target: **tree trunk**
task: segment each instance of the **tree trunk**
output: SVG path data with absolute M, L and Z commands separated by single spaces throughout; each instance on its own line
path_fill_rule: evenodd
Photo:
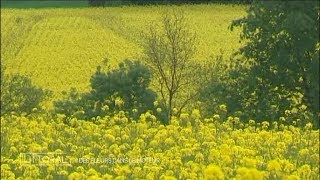
M 169 95 L 169 99 L 168 106 L 169 104 L 168 113 L 168 123 L 170 124 L 171 123 L 172 109 L 172 103 L 173 95 L 170 91 Z

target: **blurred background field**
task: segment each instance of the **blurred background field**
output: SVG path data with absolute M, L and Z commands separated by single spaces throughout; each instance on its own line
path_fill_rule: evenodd
M 169 10 L 171 6 L 129 6 L 125 7 L 85 8 L 25 9 L 19 9 L 3 8 L 1 15 L 2 24 L 1 29 L 1 56 L 8 73 L 17 73 L 29 76 L 36 85 L 54 91 L 54 98 L 59 98 L 62 91 L 68 91 L 73 87 L 80 91 L 86 91 L 89 87 L 89 80 L 98 65 L 102 65 L 106 58 L 111 66 L 115 66 L 125 59 L 142 59 L 142 37 L 150 23 L 161 18 L 162 14 Z M 191 5 L 175 6 L 174 8 L 184 11 L 189 21 L 190 29 L 197 33 L 197 50 L 196 59 L 200 62 L 211 60 L 222 53 L 228 58 L 240 45 L 239 40 L 239 31 L 229 32 L 228 28 L 232 20 L 245 16 L 245 6 L 239 5 L 227 5 L 211 4 L 209 5 Z

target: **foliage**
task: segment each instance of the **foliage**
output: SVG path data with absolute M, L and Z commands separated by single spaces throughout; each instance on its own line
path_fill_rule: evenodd
M 19 75 L 18 74 L 10 76 L 4 73 L 1 65 L 1 115 L 2 115 L 14 112 L 19 114 L 24 113 L 30 114 L 33 112 L 38 112 L 41 108 L 41 103 L 50 96 L 51 92 L 47 90 L 44 90 L 36 86 L 32 83 L 31 79 L 25 76 Z
M 132 4 L 144 5 L 159 4 L 193 4 L 210 3 L 225 3 L 236 4 L 241 3 L 248 4 L 252 3 L 252 0 L 133 0 L 125 1 L 127 0 L 122 0 L 122 4 L 126 4 L 126 2 L 130 2 Z
M 71 118 L 69 126 L 63 123 L 64 116 L 60 115 L 54 119 L 47 119 L 43 117 L 28 117 L 11 115 L 1 116 L 1 173 L 2 179 L 10 178 L 31 179 L 43 179 L 51 177 L 51 179 L 91 179 L 105 178 L 110 179 L 125 179 L 129 178 L 136 179 L 160 179 L 169 177 L 179 179 L 234 179 L 319 179 L 319 130 L 312 130 L 312 124 L 300 127 L 296 127 L 279 122 L 271 124 L 267 122 L 259 123 L 252 120 L 247 124 L 240 122 L 236 116 L 228 117 L 222 120 L 222 115 L 216 114 L 209 118 L 203 119 L 199 110 L 195 110 L 191 113 L 184 113 L 179 117 L 174 116 L 171 124 L 167 126 L 162 126 L 156 118 L 150 113 L 143 114 L 137 119 L 131 123 L 126 123 L 131 117 L 127 116 L 122 112 L 102 118 L 96 118 L 96 123 Z M 40 153 L 46 154 L 33 154 L 35 161 L 30 162 L 31 155 L 26 155 L 25 152 Z
M 243 31 L 240 38 L 246 43 L 237 53 L 230 64 L 223 63 L 218 67 L 219 71 L 226 76 L 213 76 L 210 88 L 206 90 L 212 94 L 210 99 L 220 103 L 225 103 L 229 106 L 228 113 L 234 114 L 240 112 L 244 120 L 253 118 L 259 121 L 270 119 L 277 119 L 292 111 L 296 113 L 299 108 L 299 113 L 305 121 L 313 120 L 316 127 L 318 127 L 319 119 L 319 36 L 319 17 L 317 13 L 319 12 L 319 3 L 315 1 L 273 1 L 269 2 L 259 1 L 252 4 L 252 6 L 248 9 L 247 16 L 233 22 L 230 29 L 240 26 Z M 226 64 L 229 68 L 224 68 Z
M 273 1 L 271 2 L 256 2 L 249 8 L 247 17 L 234 21 L 231 27 L 238 26 L 243 27 L 243 32 L 241 38 L 248 41 L 244 47 L 240 49 L 238 53 L 242 55 L 248 67 L 248 72 L 245 76 L 249 86 L 247 91 L 254 94 L 250 98 L 257 102 L 252 104 L 262 111 L 266 112 L 270 111 L 272 105 L 282 111 L 291 106 L 290 98 L 295 94 L 299 93 L 303 95 L 302 101 L 314 115 L 316 126 L 319 125 L 318 115 L 319 111 L 319 1 Z M 268 114 L 267 112 L 264 117 Z
M 134 114 L 145 112 L 149 109 L 153 109 L 153 102 L 155 101 L 156 95 L 153 91 L 149 89 L 149 86 L 151 78 L 151 73 L 146 66 L 137 61 L 132 61 L 126 60 L 122 63 L 120 63 L 118 69 L 110 69 L 106 72 L 102 72 L 100 65 L 91 79 L 91 91 L 88 93 L 78 93 L 73 89 L 69 94 L 68 99 L 55 102 L 55 112 L 64 114 L 70 117 L 74 116 L 78 118 L 89 119 L 89 120 L 93 117 L 100 116 L 102 117 L 108 114 L 112 114 L 121 110 Z
M 102 101 L 109 97 L 116 96 L 123 101 L 122 110 L 131 110 L 136 108 L 138 111 L 138 113 L 145 112 L 149 109 L 153 109 L 153 103 L 155 100 L 156 95 L 153 91 L 149 89 L 149 85 L 152 77 L 150 70 L 144 65 L 138 61 L 133 61 L 125 60 L 124 62 L 119 64 L 119 68 L 105 73 L 102 72 L 98 69 L 96 73 L 91 80 L 92 96 L 98 98 L 96 99 Z M 112 108 L 119 106 L 116 101 L 114 105 L 108 105 Z
M 199 88 L 203 82 L 201 78 L 201 72 L 200 65 L 196 64 L 194 60 L 193 60 L 196 49 L 195 44 L 195 34 L 189 30 L 186 17 L 183 13 L 174 11 L 172 14 L 167 14 L 163 17 L 162 24 L 163 28 L 160 26 L 151 26 L 149 36 L 146 37 L 146 43 L 145 47 L 146 61 L 153 71 L 157 82 L 157 86 L 161 97 L 162 104 L 163 102 L 168 113 L 168 120 L 170 121 L 172 114 L 173 108 L 178 108 L 178 114 L 180 114 L 182 110 L 188 103 L 191 100 L 195 97 Z
M 107 0 L 88 0 L 89 7 L 90 6 L 95 6 L 96 7 L 101 6 L 105 6 Z
M 202 108 L 205 116 L 210 116 L 214 112 L 221 111 L 219 110 L 224 109 L 224 116 L 229 115 L 235 114 L 240 117 L 241 117 L 242 121 L 246 121 L 247 117 L 243 117 L 242 114 L 236 114 L 237 111 L 243 110 L 242 106 L 241 101 L 244 96 L 240 90 L 243 85 L 241 80 L 238 80 L 242 77 L 237 74 L 233 73 L 233 63 L 226 61 L 222 51 L 220 56 L 212 57 L 212 63 L 207 63 L 207 68 L 210 69 L 207 74 L 208 78 L 208 85 L 201 89 L 199 94 L 199 100 L 206 106 Z M 226 104 L 229 108 L 220 108 L 220 104 Z M 235 68 L 237 72 L 240 71 L 239 67 Z

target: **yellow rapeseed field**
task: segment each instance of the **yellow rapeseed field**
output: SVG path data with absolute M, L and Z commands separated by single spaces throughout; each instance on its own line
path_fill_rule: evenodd
M 228 179 L 251 180 L 277 179 L 296 180 L 319 180 L 319 130 L 314 130 L 311 123 L 298 127 L 289 125 L 285 116 L 273 123 L 265 121 L 261 123 L 251 120 L 243 124 L 238 117 L 231 116 L 226 117 L 227 109 L 226 105 L 219 105 L 221 114 L 213 112 L 212 117 L 204 117 L 199 108 L 189 112 L 185 111 L 179 115 L 173 112 L 173 116 L 169 125 L 162 125 L 156 114 L 147 112 L 134 118 L 120 110 L 110 116 L 93 118 L 89 121 L 81 120 L 61 114 L 53 114 L 49 111 L 37 113 L 25 114 L 9 113 L 1 117 L 1 179 L 19 179 L 23 180 L 44 179 L 50 180 L 55 179 L 83 180 L 116 179 L 120 180 L 129 179 L 158 179 L 162 180 L 187 179 L 223 180 Z M 29 76 L 34 84 L 54 92 L 53 100 L 61 98 L 63 91 L 68 91 L 73 87 L 82 92 L 90 90 L 89 82 L 98 65 L 117 67 L 118 63 L 126 59 L 143 60 L 143 38 L 150 24 L 158 22 L 163 14 L 173 9 L 181 10 L 185 13 L 192 31 L 197 34 L 196 44 L 197 50 L 195 59 L 201 63 L 215 60 L 217 56 L 223 54 L 225 61 L 241 46 L 239 39 L 240 29 L 231 32 L 228 28 L 231 21 L 246 15 L 245 11 L 246 7 L 241 5 L 223 5 L 211 4 L 207 5 L 109 7 L 103 8 L 2 9 L 1 10 L 1 60 L 8 74 L 20 74 Z M 157 113 L 161 113 L 161 108 L 157 106 Z
M 211 60 L 222 52 L 227 57 L 239 47 L 239 32 L 231 32 L 228 28 L 232 20 L 236 19 L 245 15 L 245 6 L 212 5 L 187 5 L 175 7 L 167 6 L 121 7 L 65 9 L 2 9 L 1 16 L 1 52 L 2 62 L 6 67 L 8 73 L 17 73 L 30 76 L 34 83 L 39 86 L 53 91 L 57 98 L 62 91 L 69 91 L 72 86 L 81 92 L 89 89 L 89 80 L 98 65 L 102 65 L 106 58 L 110 65 L 115 66 L 125 59 L 141 59 L 142 51 L 143 36 L 151 23 L 159 21 L 162 15 L 172 9 L 182 10 L 187 16 L 191 30 L 197 33 L 197 50 L 196 59 L 200 62 Z
M 251 120 L 249 124 L 243 124 L 237 121 L 237 117 L 230 117 L 222 124 L 218 113 L 209 118 L 204 119 L 197 109 L 189 113 L 184 113 L 177 117 L 173 117 L 172 124 L 167 126 L 161 125 L 154 115 L 149 113 L 143 114 L 135 121 L 128 117 L 121 111 L 112 117 L 96 118 L 95 123 L 73 119 L 66 120 L 65 116 L 59 115 L 58 119 L 53 120 L 43 117 L 29 117 L 10 115 L 1 118 L 2 154 L 1 179 L 68 179 L 72 180 L 89 179 L 151 179 L 222 179 L 259 180 L 267 179 L 314 180 L 319 179 L 319 131 L 312 130 L 312 125 L 308 124 L 304 127 L 298 128 L 278 123 L 270 124 L 266 122 L 259 124 Z M 236 122 L 240 128 L 233 130 L 232 122 Z

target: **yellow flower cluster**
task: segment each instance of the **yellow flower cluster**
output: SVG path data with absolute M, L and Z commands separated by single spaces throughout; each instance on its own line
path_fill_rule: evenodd
M 61 115 L 54 119 L 48 119 L 43 116 L 28 117 L 9 115 L 1 118 L 1 134 L 2 156 L 1 179 L 56 179 L 60 178 L 79 179 L 213 179 L 241 179 L 245 180 L 274 179 L 319 179 L 319 130 L 311 130 L 305 127 L 299 128 L 291 126 L 283 126 L 283 129 L 273 128 L 265 129 L 265 122 L 259 126 L 245 125 L 241 128 L 232 129 L 232 124 L 227 121 L 221 123 L 216 120 L 202 120 L 200 111 L 195 110 L 189 114 L 185 113 L 178 117 L 173 117 L 177 123 L 165 126 L 154 120 L 154 116 L 149 113 L 140 115 L 140 119 L 133 120 L 122 112 L 111 117 L 97 118 L 95 123 L 74 119 L 70 120 L 69 125 L 62 123 L 66 121 L 66 117 Z M 119 124 L 119 119 L 126 118 L 128 122 Z M 192 127 L 189 121 L 200 120 Z

